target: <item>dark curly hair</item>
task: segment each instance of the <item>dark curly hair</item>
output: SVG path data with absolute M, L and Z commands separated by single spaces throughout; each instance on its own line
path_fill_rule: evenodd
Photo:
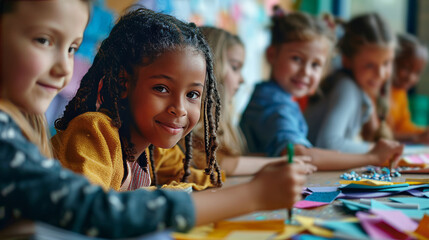
M 133 155 L 136 151 L 130 140 L 130 121 L 131 123 L 129 100 L 121 98 L 121 93 L 126 91 L 125 83 L 121 73 L 125 72 L 132 76 L 134 67 L 142 67 L 150 65 L 165 52 L 172 51 L 189 47 L 202 54 L 206 62 L 206 76 L 203 96 L 205 131 L 205 146 L 207 161 L 206 175 L 210 175 L 211 182 L 216 186 L 222 186 L 220 170 L 215 155 L 218 144 L 216 138 L 216 133 L 219 124 L 220 110 L 220 98 L 217 90 L 213 67 L 212 53 L 207 43 L 195 24 L 183 22 L 170 15 L 159 13 L 143 8 L 138 8 L 127 13 L 118 20 L 107 39 L 102 42 L 92 65 L 81 81 L 80 87 L 75 96 L 67 105 L 63 116 L 55 121 L 55 127 L 60 130 L 65 130 L 72 119 L 81 114 L 92 111 L 97 111 L 97 99 L 99 99 L 100 108 L 111 117 L 114 126 L 119 129 L 124 162 L 136 160 Z M 190 174 L 189 165 L 192 157 L 191 132 L 185 137 L 186 149 L 184 163 L 185 172 L 182 181 L 186 181 Z M 142 168 L 147 167 L 147 161 L 146 154 L 142 154 L 137 160 Z M 151 166 L 154 172 L 153 157 L 150 153 L 150 160 Z M 102 87 L 98 93 L 99 82 L 102 81 Z M 156 173 L 152 182 L 156 185 Z M 150 151 L 154 150 L 152 145 Z

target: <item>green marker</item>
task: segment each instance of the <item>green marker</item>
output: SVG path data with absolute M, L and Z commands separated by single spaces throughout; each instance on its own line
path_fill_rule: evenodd
M 287 147 L 288 159 L 288 163 L 293 163 L 294 149 L 294 145 L 292 143 L 288 143 Z M 288 218 L 287 223 L 290 224 L 291 224 L 292 220 L 292 208 L 288 209 Z

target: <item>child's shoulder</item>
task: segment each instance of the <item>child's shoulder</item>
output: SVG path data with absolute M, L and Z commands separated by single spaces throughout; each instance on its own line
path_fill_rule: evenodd
M 106 113 L 96 111 L 98 112 L 87 112 L 79 115 L 70 121 L 70 125 L 83 124 L 88 124 L 92 125 L 97 124 L 95 125 L 102 124 L 109 124 L 109 126 L 112 122 L 112 120 Z

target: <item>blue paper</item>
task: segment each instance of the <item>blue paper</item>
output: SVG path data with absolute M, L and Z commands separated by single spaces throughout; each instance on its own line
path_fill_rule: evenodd
M 352 184 L 347 184 L 349 185 L 339 187 L 340 189 L 345 190 L 362 189 L 373 190 L 388 189 L 392 189 L 392 191 L 395 191 L 394 188 L 407 187 L 410 185 L 408 183 L 391 185 L 375 186 L 364 185 L 351 183 Z
M 395 197 L 389 199 L 396 202 L 407 203 L 415 203 L 419 204 L 420 209 L 422 210 L 429 209 L 429 200 L 428 198 L 410 197 Z
M 314 192 L 310 195 L 305 198 L 304 200 L 311 201 L 320 202 L 324 202 L 329 203 L 336 199 L 336 198 L 340 193 L 341 191 L 337 190 L 339 191 L 327 192 Z
M 369 210 L 370 208 L 370 206 L 356 202 L 348 200 L 343 199 L 339 199 L 343 204 L 346 207 L 350 210 L 353 211 Z
M 318 225 L 327 228 L 333 231 L 334 231 L 334 236 L 338 237 L 345 236 L 350 239 L 368 239 L 367 235 L 360 225 L 360 223 L 358 222 L 333 221 L 332 221 L 326 221 L 316 224 Z
M 397 210 L 397 209 L 386 205 L 379 201 L 377 201 L 373 199 L 371 199 L 371 209 L 389 210 Z

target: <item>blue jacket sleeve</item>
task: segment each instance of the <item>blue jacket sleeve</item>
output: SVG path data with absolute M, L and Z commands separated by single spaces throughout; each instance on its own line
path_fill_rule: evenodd
M 130 237 L 168 228 L 179 231 L 188 231 L 195 223 L 194 209 L 191 197 L 188 193 L 175 191 L 174 192 L 159 190 L 151 192 L 142 190 L 132 192 L 120 193 L 112 191 L 106 193 L 98 186 L 92 185 L 83 177 L 61 167 L 57 160 L 45 158 L 40 153 L 36 146 L 26 140 L 18 127 L 8 115 L 0 111 L 0 229 L 8 223 L 16 219 L 28 219 L 43 222 L 86 235 L 102 237 Z

